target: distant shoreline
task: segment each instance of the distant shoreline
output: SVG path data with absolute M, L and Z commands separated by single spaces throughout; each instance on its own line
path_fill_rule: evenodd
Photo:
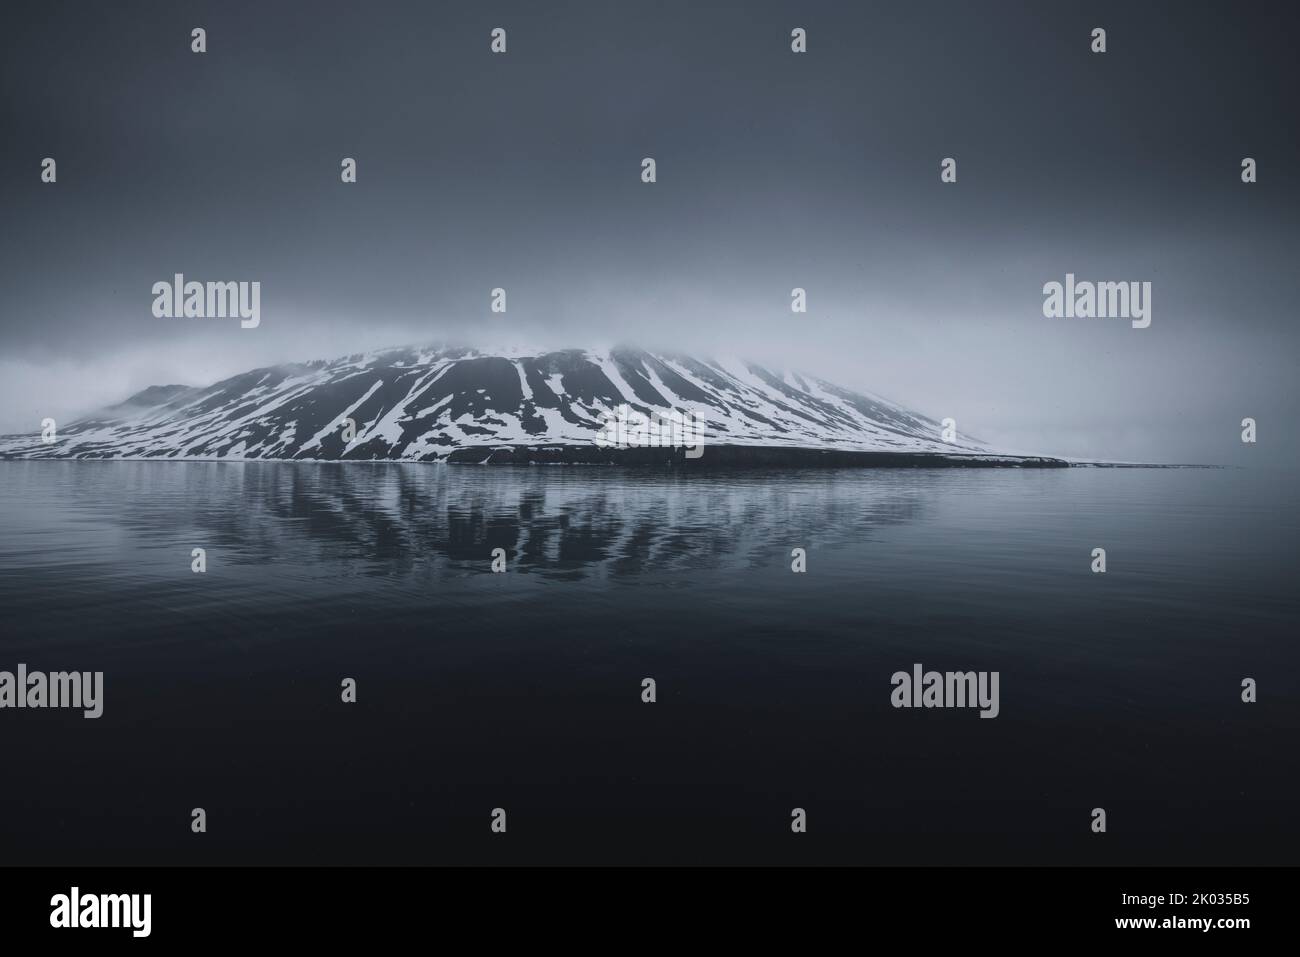
M 1070 465 L 1066 460 L 1041 456 L 1020 456 L 985 454 L 953 454 L 732 445 L 704 446 L 699 458 L 688 458 L 684 448 L 668 447 L 609 448 L 593 446 L 555 446 L 469 447 L 455 450 L 445 460 L 452 464 L 590 464 L 671 466 L 691 470 L 719 468 L 790 467 L 841 468 L 1005 468 L 1009 467 L 1064 468 Z
M 0 461 L 185 462 L 192 463 L 427 464 L 515 466 L 530 465 L 608 465 L 632 467 L 677 467 L 692 471 L 715 469 L 808 468 L 887 468 L 894 469 L 975 468 L 1005 468 L 1220 469 L 1232 467 L 1217 464 L 1080 461 L 1051 456 L 966 453 L 932 453 L 731 445 L 705 446 L 702 456 L 691 459 L 682 447 L 642 447 L 621 449 L 590 445 L 500 445 L 461 447 L 437 459 L 370 458 L 256 457 L 82 454 L 76 455 L 33 455 L 0 453 Z

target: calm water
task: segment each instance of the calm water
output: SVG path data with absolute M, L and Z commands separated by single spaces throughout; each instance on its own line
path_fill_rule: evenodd
M 8 862 L 745 862 L 1300 862 L 1300 652 L 1297 645 L 1300 496 L 1292 473 L 1190 470 L 805 471 L 707 475 L 594 467 L 0 462 L 0 669 L 105 671 L 104 717 L 92 722 L 66 711 L 0 711 L 0 855 Z M 889 675 L 917 662 L 934 669 L 1000 671 L 1001 716 L 981 721 L 974 710 L 893 710 Z M 790 834 L 790 808 L 808 809 L 809 834 Z M 508 835 L 489 833 L 491 808 L 508 810 Z M 1089 811 L 1107 808 L 1109 833 L 1091 835 Z M 1242 677 L 1258 679 L 1260 702 L 1240 703 Z M 209 833 L 190 833 L 190 808 L 207 809 Z M 358 704 L 339 702 L 341 678 L 358 680 Z M 808 573 L 790 572 L 790 548 L 808 549 Z M 1108 549 L 1108 574 L 1090 573 L 1090 550 Z M 659 702 L 641 704 L 640 680 L 657 679 Z M 490 573 L 491 549 L 509 552 L 509 572 Z M 191 573 L 191 548 L 207 549 L 207 574 Z

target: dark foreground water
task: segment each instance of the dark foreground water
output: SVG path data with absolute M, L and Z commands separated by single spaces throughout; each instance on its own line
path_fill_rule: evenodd
M 1297 538 L 1300 504 L 1294 474 L 1200 470 L 813 471 L 707 475 L 602 467 L 0 462 L 0 670 L 103 670 L 105 714 L 0 709 L 0 860 L 6 863 L 605 862 L 1295 863 L 1300 860 L 1300 665 Z M 989 721 L 973 710 L 894 710 L 889 676 L 918 662 L 928 669 L 999 671 L 1001 715 Z M 790 833 L 793 807 L 807 809 L 808 834 Z M 1092 548 L 1108 549 L 1108 573 L 1090 572 Z M 1242 678 L 1258 680 L 1259 703 L 1241 703 Z M 807 548 L 808 572 L 791 573 L 791 548 Z M 358 703 L 340 702 L 342 678 L 357 679 Z M 190 833 L 193 807 L 207 810 L 208 833 Z M 1090 832 L 1092 808 L 1107 809 L 1107 834 Z M 506 548 L 510 570 L 492 574 L 490 551 Z M 642 678 L 657 679 L 658 702 L 641 703 Z M 192 548 L 207 549 L 207 573 L 191 572 Z M 490 813 L 505 808 L 508 833 L 491 833 Z

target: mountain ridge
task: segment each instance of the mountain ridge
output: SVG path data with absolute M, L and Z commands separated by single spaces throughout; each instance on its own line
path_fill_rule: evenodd
M 741 359 L 704 359 L 625 346 L 591 349 L 485 351 L 463 346 L 406 346 L 250 370 L 206 386 L 155 385 L 59 429 L 54 443 L 43 443 L 40 434 L 0 437 L 0 456 L 11 458 L 109 458 L 202 460 L 397 461 L 649 461 L 681 459 L 680 448 L 612 448 L 602 440 L 612 416 L 680 416 L 696 424 L 705 458 L 789 461 L 794 451 L 827 461 L 826 454 L 947 461 L 957 464 L 1058 464 L 1058 460 L 1000 452 L 967 435 L 943 441 L 941 424 L 882 397 L 851 391 L 804 373 L 778 372 Z M 736 449 L 760 450 L 749 456 L 735 454 Z

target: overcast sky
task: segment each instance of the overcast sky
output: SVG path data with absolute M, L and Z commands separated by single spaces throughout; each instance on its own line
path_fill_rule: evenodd
M 439 339 L 569 348 L 622 342 L 694 352 L 738 354 L 882 394 L 1009 449 L 1135 461 L 1296 462 L 1298 236 L 1295 20 L 1230 3 L 1152 3 L 468 2 L 58 3 L 10 0 L 0 38 L 0 431 L 27 431 L 158 383 L 202 384 L 255 366 Z M 261 325 L 153 317 L 151 286 L 180 272 L 190 279 L 262 282 Z M 1042 286 L 1070 272 L 1082 280 L 1152 282 L 1152 322 L 1044 319 Z M 1259 446 L 1239 443 L 1242 417 L 1259 420 Z M 358 159 L 357 184 L 339 182 L 342 157 Z M 1240 182 L 1242 157 L 1258 159 L 1258 184 Z M 508 313 L 489 312 L 489 291 L 507 289 Z M 940 160 L 957 159 L 958 183 L 940 183 Z M 790 290 L 807 289 L 808 313 L 791 314 Z M 807 29 L 808 53 L 790 52 L 791 28 Z M 489 32 L 507 29 L 508 53 L 490 53 Z M 57 184 L 39 182 L 43 157 L 57 159 Z M 193 27 L 206 28 L 208 53 L 189 52 Z M 640 160 L 655 157 L 659 182 L 642 184 Z M 1089 52 L 1095 26 L 1107 29 L 1107 53 Z

